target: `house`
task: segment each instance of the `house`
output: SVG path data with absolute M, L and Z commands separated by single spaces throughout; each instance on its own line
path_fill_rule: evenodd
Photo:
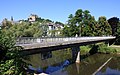
M 33 14 L 31 14 L 28 19 L 29 22 L 35 22 L 38 17 L 37 15 Z
M 47 35 L 49 36 L 53 36 L 52 37 L 54 36 L 55 37 L 60 35 L 60 30 L 63 29 L 63 25 L 57 24 L 50 22 L 48 24 L 47 22 L 48 28 L 48 29 Z

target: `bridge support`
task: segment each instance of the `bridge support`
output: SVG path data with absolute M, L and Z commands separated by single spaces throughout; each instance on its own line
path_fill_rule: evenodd
M 109 41 L 106 41 L 105 43 L 109 48 Z
M 76 46 L 71 48 L 72 50 L 72 58 L 74 62 L 79 63 L 80 63 L 80 47 L 79 46 Z

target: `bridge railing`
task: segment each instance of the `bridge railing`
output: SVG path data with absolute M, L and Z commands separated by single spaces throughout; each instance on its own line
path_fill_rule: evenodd
M 70 41 L 81 40 L 85 40 L 90 39 L 88 40 L 93 40 L 98 39 L 96 40 L 104 39 L 108 39 L 112 38 L 111 39 L 116 37 L 107 36 L 109 37 L 103 37 L 105 38 L 101 37 L 42 37 L 38 38 L 30 37 L 26 37 L 18 38 L 16 42 L 16 44 L 27 44 L 38 43 L 42 43 L 53 42 L 66 41 Z
M 76 40 L 81 37 L 63 37 L 65 38 L 61 37 L 46 37 L 42 38 L 44 37 L 39 38 L 27 37 L 21 37 L 23 38 L 18 38 L 16 42 L 16 44 L 26 44 L 37 43 L 41 43 L 45 42 L 43 43 L 47 42 L 51 42 L 64 41 Z

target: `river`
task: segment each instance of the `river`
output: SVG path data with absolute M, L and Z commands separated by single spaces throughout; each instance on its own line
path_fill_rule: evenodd
M 32 64 L 28 67 L 32 70 L 35 70 L 39 72 L 43 72 L 51 75 L 91 75 L 96 72 L 99 68 L 100 67 L 110 58 L 112 57 L 112 59 L 104 66 L 95 74 L 98 75 L 120 75 L 120 56 L 118 55 L 102 54 L 94 54 L 89 56 L 83 55 L 81 56 L 81 60 L 80 64 L 74 63 L 72 61 L 71 50 L 67 49 L 63 50 L 53 51 L 52 54 L 52 58 L 45 59 L 41 59 L 41 55 L 40 53 L 27 56 L 26 57 L 24 60 L 26 62 L 30 64 Z M 29 71 L 32 72 L 34 71 Z

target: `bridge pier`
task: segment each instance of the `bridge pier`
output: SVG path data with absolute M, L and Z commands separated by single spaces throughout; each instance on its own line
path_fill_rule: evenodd
M 72 50 L 72 58 L 74 62 L 79 63 L 80 63 L 80 46 L 76 46 L 71 48 Z
M 109 48 L 110 44 L 109 46 L 109 41 L 106 41 L 105 43 Z

